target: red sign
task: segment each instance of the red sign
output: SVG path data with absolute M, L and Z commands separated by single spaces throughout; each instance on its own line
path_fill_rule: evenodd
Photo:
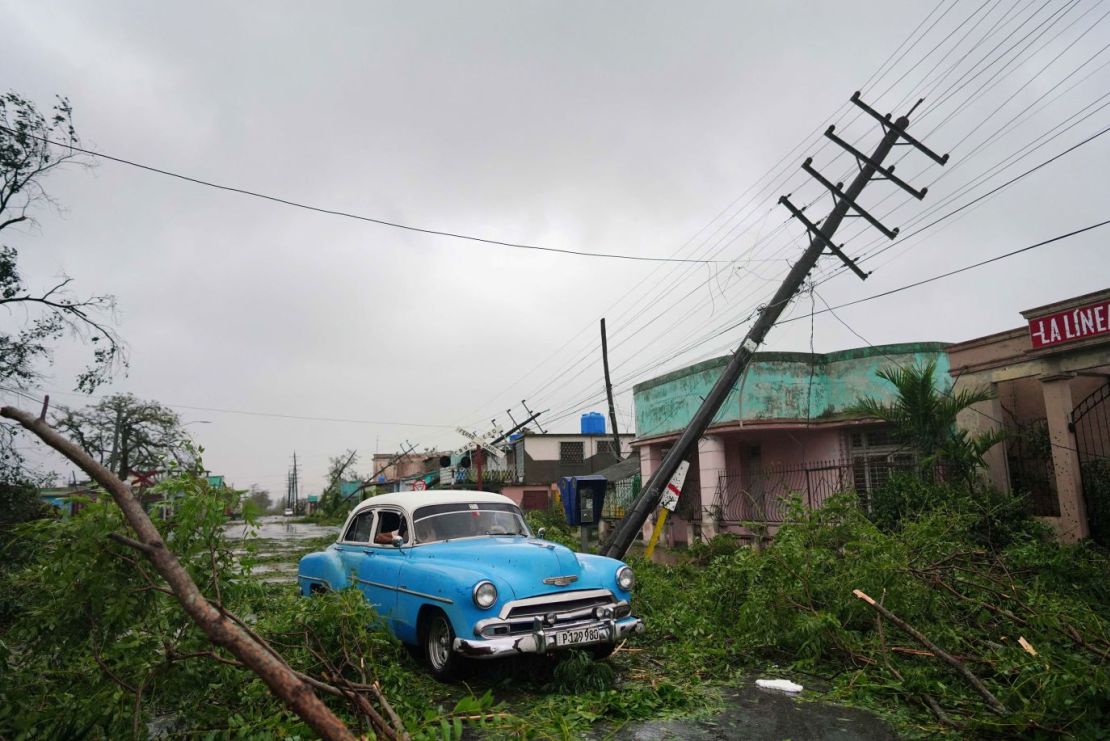
M 1099 336 L 1110 335 L 1110 300 L 1092 304 L 1030 320 L 1029 327 L 1031 342 L 1033 349 L 1048 347 Z
M 412 491 L 423 491 L 427 488 L 425 482 L 421 479 L 422 480 L 417 480 L 412 483 Z

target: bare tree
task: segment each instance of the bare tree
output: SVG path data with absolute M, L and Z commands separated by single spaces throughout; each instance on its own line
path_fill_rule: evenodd
M 69 434 L 86 453 L 125 481 L 134 471 L 162 470 L 172 461 L 185 466 L 192 462 L 189 441 L 176 412 L 154 401 L 141 400 L 131 394 L 116 394 L 105 398 L 95 404 L 80 410 L 64 408 L 54 421 L 55 428 Z
M 247 493 L 247 500 L 253 503 L 259 513 L 268 513 L 274 505 L 269 491 L 261 487 L 257 484 L 252 484 Z
M 338 456 L 329 459 L 328 474 L 328 483 L 321 496 L 322 508 L 328 512 L 333 512 L 340 506 L 341 486 L 345 472 L 358 462 L 357 450 L 349 449 Z M 351 477 L 358 477 L 352 470 Z
M 0 305 L 6 309 L 11 328 L 0 327 L 0 382 L 23 388 L 37 377 L 36 365 L 49 359 L 50 345 L 69 333 L 93 345 L 93 362 L 77 377 L 77 389 L 90 392 L 106 380 L 126 359 L 122 341 L 109 324 L 115 305 L 114 297 L 107 295 L 75 296 L 70 289 L 72 279 L 62 275 L 41 291 L 26 288 L 17 267 L 18 252 L 13 248 L 0 245 Z M 72 122 L 72 109 L 67 99 L 59 98 L 48 117 L 41 114 L 33 103 L 13 92 L 0 95 L 0 231 L 24 223 L 33 223 L 33 214 L 37 206 L 54 204 L 41 183 L 50 172 L 67 163 L 84 164 L 75 148 L 80 144 Z

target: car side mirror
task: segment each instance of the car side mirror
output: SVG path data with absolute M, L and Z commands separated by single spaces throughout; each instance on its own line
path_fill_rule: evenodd
M 400 548 L 404 545 L 405 541 L 403 537 L 399 535 L 394 535 L 392 539 L 392 545 L 396 548 Z
M 537 530 L 537 537 L 540 539 L 544 539 L 546 534 L 546 528 L 542 527 Z

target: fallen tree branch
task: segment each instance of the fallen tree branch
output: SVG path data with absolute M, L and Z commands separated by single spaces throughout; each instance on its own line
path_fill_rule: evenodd
M 884 665 L 899 682 L 904 682 L 903 676 L 891 663 L 888 656 L 884 630 L 882 612 L 876 615 L 876 621 L 882 660 Z M 922 692 L 921 696 L 924 703 L 941 723 L 955 729 L 959 729 L 958 725 L 946 714 L 935 699 L 930 694 Z M 885 588 L 881 600 L 885 600 Z
M 404 732 L 404 727 L 403 722 L 387 699 L 382 691 L 379 683 L 375 681 L 370 684 L 371 691 L 388 716 L 394 728 L 398 731 L 402 738 L 408 738 L 408 734 Z
M 859 589 L 854 589 L 853 595 L 865 602 L 887 619 L 950 665 L 981 695 L 989 708 L 998 715 L 1007 715 L 1006 709 L 985 686 L 966 666 L 963 662 L 946 652 L 931 641 L 922 633 L 891 612 Z
M 1069 637 L 1078 645 L 1090 651 L 1104 660 L 1110 660 L 1110 652 L 1101 650 L 1084 639 L 1074 627 L 1065 621 L 1060 625 L 1059 630 Z
M 139 548 L 170 587 L 184 610 L 204 632 L 212 643 L 226 649 L 262 679 L 272 693 L 324 738 L 354 741 L 355 737 L 345 725 L 313 691 L 310 685 L 254 640 L 233 621 L 211 605 L 173 553 L 166 546 L 159 532 L 126 485 L 77 446 L 34 415 L 14 407 L 4 406 L 0 411 L 0 416 L 14 420 L 78 466 L 109 493 L 138 537 Z
M 135 540 L 114 532 L 107 535 L 108 538 L 127 546 L 149 555 L 153 552 L 152 547 L 144 543 Z
M 409 741 L 409 735 L 402 725 L 395 728 L 372 706 L 356 684 L 347 679 L 325 654 L 321 641 L 310 627 L 305 626 L 304 631 L 305 647 L 320 663 L 324 668 L 324 676 L 335 684 L 330 685 L 308 677 L 304 678 L 318 688 L 331 693 L 335 693 L 347 699 L 369 720 L 377 735 L 383 736 L 391 741 Z M 320 651 L 313 649 L 310 642 L 314 639 Z M 363 684 L 362 691 L 371 689 L 369 685 Z

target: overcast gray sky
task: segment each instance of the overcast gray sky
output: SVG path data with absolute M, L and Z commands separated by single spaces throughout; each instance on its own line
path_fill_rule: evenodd
M 661 264 L 540 253 L 406 232 L 221 192 L 110 162 L 57 172 L 45 183 L 61 210 L 39 212 L 37 228 L 4 232 L 32 286 L 64 273 L 76 279 L 75 291 L 115 294 L 131 371 L 100 392 L 127 391 L 176 406 L 206 450 L 206 464 L 241 487 L 256 483 L 280 493 L 294 449 L 310 488 L 320 486 L 328 457 L 355 447 L 365 456 L 401 445 L 457 447 L 456 424 L 482 431 L 525 398 L 533 409 L 550 409 L 548 427 L 573 432 L 580 412 L 603 409 L 597 319 L 606 315 L 622 425 L 631 422 L 631 384 L 736 345 L 752 308 L 768 298 L 805 236 L 775 201 L 786 192 L 801 206 L 822 192 L 799 167 L 807 154 L 832 180 L 850 175 L 853 161 L 820 137 L 828 123 L 869 151 L 881 132 L 846 101 L 856 89 L 881 112 L 903 113 L 922 94 L 910 131 L 952 159 L 944 168 L 904 148 L 898 174 L 931 191 L 919 204 L 887 182 L 870 185 L 863 201 L 906 234 L 1110 125 L 1107 5 L 1096 0 L 1052 1 L 543 3 L 0 2 L 5 31 L 0 53 L 3 85 L 49 108 L 54 94 L 69 96 L 83 143 L 106 154 L 318 206 L 492 239 L 595 252 L 736 262 Z M 817 308 L 875 293 L 1109 218 L 1105 176 L 1110 134 L 865 263 L 877 272 L 865 283 L 846 273 L 819 283 Z M 1105 229 L 838 314 L 869 342 L 958 341 L 1020 325 L 1022 309 L 1106 287 L 1110 273 Z M 61 347 L 42 387 L 66 403 L 87 347 Z M 814 348 L 824 352 L 864 344 L 828 313 L 814 318 Z M 849 253 L 864 256 L 889 242 L 858 218 L 837 234 Z M 766 348 L 808 350 L 809 317 L 775 329 Z M 835 273 L 835 258 L 823 258 L 819 282 Z M 831 204 L 824 196 L 807 211 L 818 219 Z M 790 312 L 809 315 L 808 294 Z M 286 419 L 268 413 L 359 422 Z

